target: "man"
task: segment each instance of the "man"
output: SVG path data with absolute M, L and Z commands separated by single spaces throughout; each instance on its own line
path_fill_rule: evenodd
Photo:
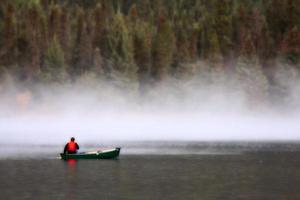
M 67 143 L 64 148 L 64 154 L 68 153 L 69 154 L 76 154 L 78 149 L 79 149 L 79 145 L 75 142 L 75 138 L 73 136 L 70 141 L 70 142 Z

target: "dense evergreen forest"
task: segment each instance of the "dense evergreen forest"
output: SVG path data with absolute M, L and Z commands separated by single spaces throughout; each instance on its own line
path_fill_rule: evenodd
M 258 102 L 268 101 L 286 94 L 289 86 L 297 83 L 289 80 L 298 80 L 300 76 L 300 0 L 253 0 L 249 1 L 239 0 L 1 0 L 0 7 L 0 73 L 2 81 L 9 73 L 17 82 L 32 83 L 62 83 L 75 81 L 79 78 L 88 74 L 100 80 L 122 80 L 122 84 L 134 83 L 141 89 L 170 79 L 179 80 L 190 80 L 196 77 L 202 77 L 208 84 L 221 83 L 227 83 L 233 80 L 239 80 L 240 85 L 253 101 Z M 281 80 L 281 76 L 289 78 Z

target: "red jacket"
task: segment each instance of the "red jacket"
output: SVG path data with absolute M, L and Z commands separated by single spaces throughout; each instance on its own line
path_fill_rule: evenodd
M 79 148 L 79 146 L 76 142 L 72 141 L 71 141 L 67 143 L 64 149 L 64 153 L 68 152 L 69 153 L 76 153 Z

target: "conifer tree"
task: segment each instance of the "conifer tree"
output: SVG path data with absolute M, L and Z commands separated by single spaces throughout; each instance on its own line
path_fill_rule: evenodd
M 250 33 L 248 31 L 242 41 L 240 55 L 237 60 L 236 67 L 236 73 L 238 80 L 242 87 L 241 89 L 244 91 L 250 104 L 253 105 L 265 103 L 268 97 L 268 83 L 266 77 L 263 72 L 263 71 L 256 54 L 254 45 L 252 41 Z
M 15 11 L 14 7 L 10 4 L 8 4 L 5 9 L 4 16 L 3 28 L 2 37 L 2 45 L 0 53 L 1 61 L 0 61 L 3 66 L 8 67 L 16 63 L 16 53 L 17 47 L 16 43 L 17 37 L 16 22 Z
M 27 66 L 26 65 L 28 75 L 31 77 L 37 77 L 40 71 L 40 67 L 41 63 L 40 58 L 41 60 L 40 46 L 39 46 L 41 41 L 39 40 L 40 38 L 40 29 L 39 22 L 40 14 L 37 6 L 33 5 L 28 9 L 26 27 L 27 28 L 26 33 L 28 44 L 28 49 L 26 49 L 26 50 L 29 56 L 29 58 Z M 22 53 L 26 53 L 26 52 L 24 52 Z
M 175 37 L 172 28 L 169 23 L 170 22 L 166 21 L 165 17 L 161 16 L 160 19 L 156 34 L 154 38 L 152 51 L 153 49 L 153 61 L 152 68 L 151 72 L 154 79 L 158 80 L 162 80 L 167 77 L 170 73 L 170 69 L 173 59 L 173 53 L 175 45 Z
M 83 73 L 82 66 L 80 66 L 81 56 L 80 50 L 80 45 L 82 41 L 82 34 L 84 30 L 84 12 L 81 8 L 77 8 L 76 11 L 76 17 L 77 21 L 75 29 L 76 33 L 75 38 L 72 45 L 72 55 L 70 69 L 70 73 L 72 77 L 81 75 Z
M 41 74 L 43 78 L 43 80 L 51 82 L 64 82 L 66 79 L 66 66 L 64 57 L 64 53 L 56 37 L 54 37 L 46 53 L 45 58 L 45 62 L 44 66 L 41 71 Z
M 174 55 L 173 64 L 176 69 L 176 73 L 177 77 L 187 77 L 188 73 L 191 76 L 194 70 L 194 65 L 191 65 L 191 62 L 194 62 L 197 58 L 197 54 L 198 54 L 197 50 L 198 38 L 198 30 L 197 24 L 193 23 L 193 21 L 189 19 L 186 12 L 184 12 L 179 15 L 175 17 L 175 22 L 174 26 L 176 37 L 176 48 L 174 51 Z M 184 15 L 185 16 L 180 16 L 180 15 Z
M 138 67 L 138 77 L 140 85 L 145 84 L 143 83 L 148 82 L 150 74 L 151 60 L 151 46 L 152 42 L 151 35 L 151 31 L 149 25 L 145 22 L 141 22 L 140 21 L 139 26 L 135 27 L 133 39 L 134 51 L 134 60 Z
M 271 37 L 266 20 L 265 19 L 262 15 L 258 8 L 253 8 L 249 17 L 249 22 L 251 25 L 249 29 L 251 33 L 251 37 L 253 38 L 253 43 L 255 47 L 258 56 L 260 60 L 260 62 L 263 66 L 267 64 L 272 57 L 274 57 L 275 51 L 274 47 L 274 43 Z
M 94 36 L 93 41 L 94 45 L 93 48 L 99 48 L 102 50 L 106 49 L 103 46 L 103 42 L 105 39 L 105 31 L 107 28 L 108 17 L 106 14 L 108 13 L 105 11 L 105 7 L 101 4 L 98 3 L 95 8 L 93 12 L 94 30 Z
M 199 29 L 199 47 L 198 51 L 200 55 L 201 58 L 205 59 L 208 57 L 209 39 L 210 33 L 214 28 L 214 20 L 205 7 L 201 6 L 201 9 L 199 10 L 201 13 L 198 23 Z
M 76 34 L 73 49 L 72 55 L 71 66 L 72 66 L 71 73 L 74 76 L 78 76 L 82 75 L 89 70 L 92 66 L 92 62 L 93 62 L 92 58 L 93 52 L 92 47 L 91 38 L 88 31 L 86 22 L 85 21 L 84 10 L 83 10 L 79 8 L 77 10 L 77 15 Z
M 290 30 L 285 34 L 283 39 L 281 43 L 280 51 L 280 55 L 284 58 L 284 61 L 290 63 L 288 64 L 296 65 L 300 63 L 300 30 L 299 28 L 295 26 L 294 28 Z
M 51 41 L 54 37 L 58 37 L 60 32 L 61 24 L 60 25 L 61 19 L 61 15 L 62 11 L 61 10 L 61 6 L 56 4 L 57 5 L 52 5 L 50 12 L 48 26 L 49 37 Z
M 179 64 L 182 63 L 186 63 L 190 61 L 190 54 L 189 50 L 190 44 L 190 29 L 188 26 L 187 21 L 183 20 L 181 21 L 179 21 L 176 28 L 176 50 L 174 58 L 175 62 Z
M 65 5 L 62 9 L 60 16 L 60 21 L 59 25 L 60 25 L 58 32 L 57 39 L 58 37 L 61 46 L 64 52 L 64 56 L 66 61 L 69 62 L 71 56 L 69 50 L 70 52 L 70 21 L 68 12 L 69 12 L 67 7 Z
M 159 19 L 162 16 L 167 16 L 167 14 L 165 10 L 165 8 L 163 4 L 163 1 L 161 0 L 153 0 L 152 2 L 151 0 L 152 7 L 151 5 L 153 12 L 153 16 L 151 16 L 155 19 Z
M 193 25 L 193 29 L 191 30 L 191 34 L 189 38 L 190 43 L 189 46 L 189 53 L 191 61 L 195 62 L 198 58 L 198 54 L 199 54 L 198 50 L 199 36 L 199 28 L 198 23 L 196 23 Z
M 293 29 L 296 25 L 296 27 L 300 27 L 300 1 L 296 0 L 287 0 L 287 13 L 286 11 L 287 16 L 286 17 L 288 21 L 288 25 L 289 29 Z
M 217 63 L 222 64 L 222 59 L 223 57 L 221 51 L 219 39 L 217 35 L 216 31 L 213 30 L 209 35 L 209 43 L 208 54 L 208 58 L 211 63 Z
M 299 18 L 300 16 L 300 2 L 296 0 L 268 0 L 266 6 L 266 18 L 270 28 L 270 30 L 275 41 L 277 41 L 282 38 L 283 34 L 295 26 L 300 26 Z
M 137 9 L 136 4 L 134 4 L 130 7 L 128 15 L 129 17 L 129 22 L 135 24 L 137 23 L 138 17 L 138 13 Z
M 133 47 L 133 43 L 132 36 L 129 32 L 129 31 L 125 22 L 124 15 L 119 11 L 117 11 L 117 12 L 113 17 L 111 25 L 108 31 L 109 31 L 107 35 L 107 44 L 109 52 L 109 57 L 114 61 L 114 65 L 113 70 L 125 75 L 133 80 L 136 80 L 136 74 L 137 70 L 136 66 L 134 62 Z
M 232 5 L 232 1 L 230 0 L 217 0 L 215 5 L 216 9 L 214 16 L 215 23 L 215 27 L 220 45 L 220 49 L 222 54 L 226 61 L 224 62 L 227 62 L 232 59 L 232 49 L 233 51 L 232 42 L 232 33 L 233 35 L 232 28 L 232 11 L 233 13 Z
M 143 20 L 144 21 L 150 22 L 152 13 L 151 4 L 151 2 L 149 1 L 138 1 L 137 7 L 138 5 L 137 11 L 138 9 L 139 18 Z
M 43 15 L 41 15 L 39 19 L 39 26 L 40 32 L 39 37 L 40 45 L 39 43 L 41 58 L 41 66 L 43 66 L 44 62 L 44 57 L 45 59 L 46 52 L 49 46 L 49 38 L 48 31 L 47 20 L 47 16 Z

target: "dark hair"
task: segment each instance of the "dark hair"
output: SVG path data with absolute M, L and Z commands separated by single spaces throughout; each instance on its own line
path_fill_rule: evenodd
M 71 137 L 71 141 L 75 141 L 75 138 L 73 137 Z

